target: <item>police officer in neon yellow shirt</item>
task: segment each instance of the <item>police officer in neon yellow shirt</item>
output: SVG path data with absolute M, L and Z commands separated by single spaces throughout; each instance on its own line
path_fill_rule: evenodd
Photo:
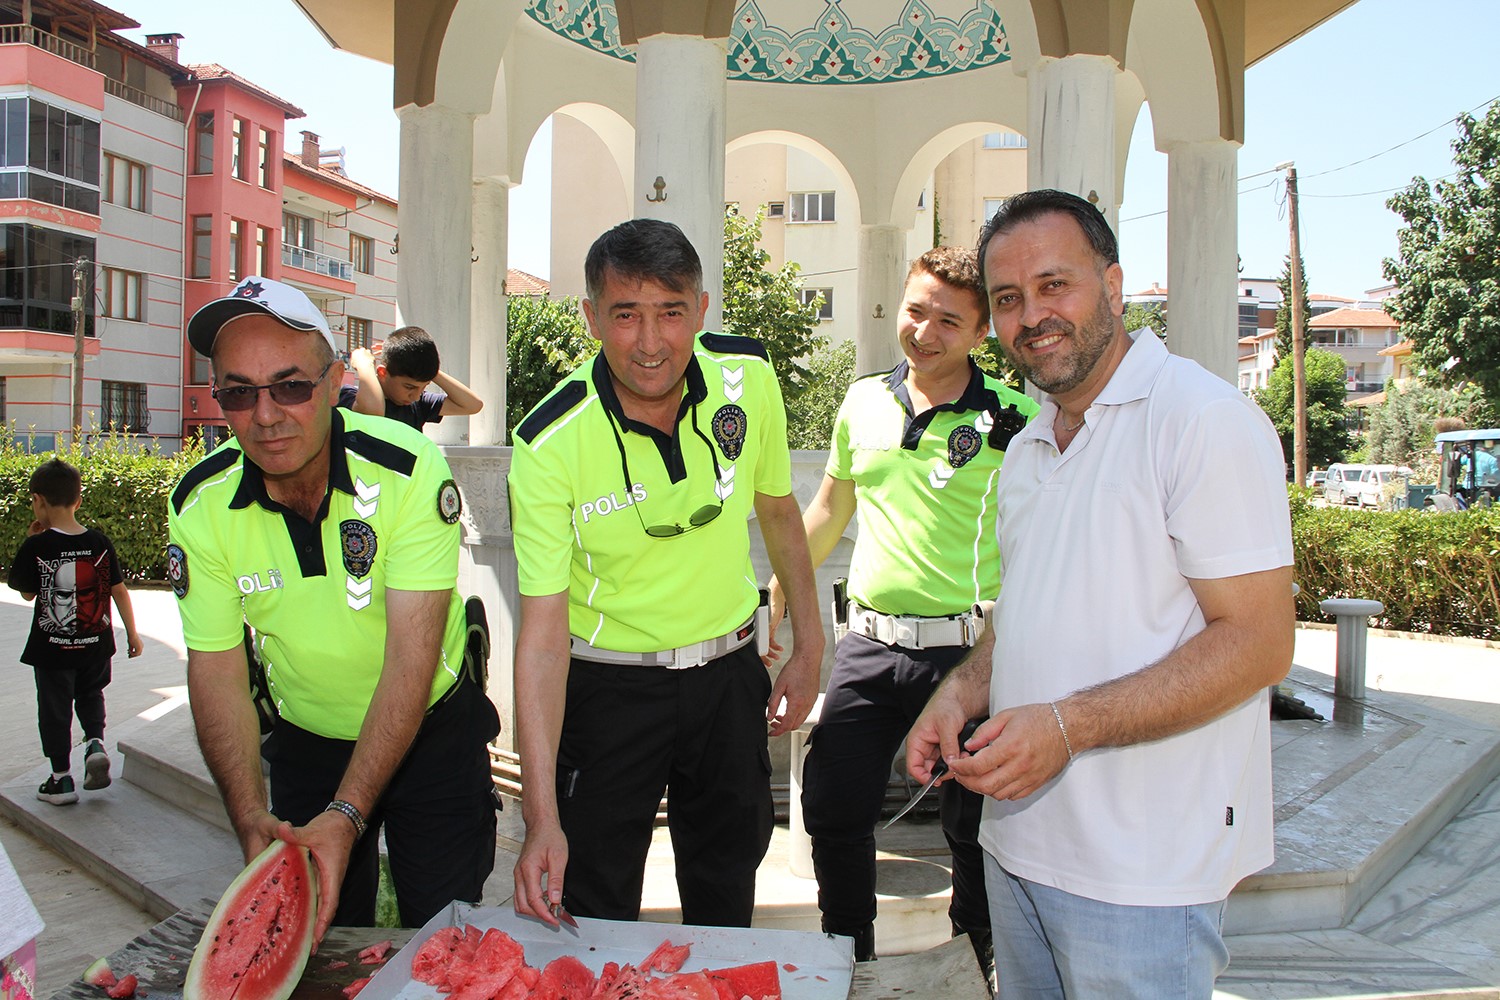
M 844 605 L 834 610 L 840 638 L 820 718 L 811 737 L 802 775 L 802 815 L 810 837 L 824 931 L 853 936 L 857 960 L 875 957 L 875 828 L 899 743 L 939 681 L 974 642 L 982 625 L 972 609 L 999 591 L 1000 573 L 993 492 L 1008 441 L 1039 408 L 1039 404 L 982 372 L 969 356 L 988 332 L 989 308 L 973 250 L 948 246 L 929 250 L 911 264 L 896 329 L 905 360 L 892 371 L 858 379 L 851 386 L 836 418 L 826 476 L 803 517 L 815 565 L 827 558 L 857 511 L 859 528 Z M 942 794 L 943 827 L 952 851 L 954 890 L 949 912 L 955 934 L 968 932 L 986 972 L 993 974 L 982 852 L 976 841 L 982 797 L 949 782 Z M 779 585 L 773 581 L 773 622 L 779 605 Z
M 791 491 L 784 404 L 765 347 L 752 338 L 700 332 L 707 303 L 698 255 L 678 227 L 645 218 L 624 223 L 601 236 L 587 254 L 585 316 L 601 352 L 560 383 L 517 427 L 509 486 L 522 612 L 514 668 L 526 838 L 515 869 L 515 910 L 555 924 L 557 905 L 576 915 L 631 920 L 639 915 L 644 867 L 658 804 L 668 790 L 668 814 L 684 923 L 748 927 L 753 913 L 756 870 L 769 843 L 772 819 L 768 738 L 800 725 L 816 697 L 823 641 L 801 515 Z M 758 654 L 754 628 L 760 593 L 750 564 L 748 519 L 754 514 L 774 569 L 788 585 L 795 651 L 773 680 Z
M 343 371 L 325 318 L 299 289 L 262 277 L 251 277 L 195 313 L 186 329 L 192 348 L 212 359 L 216 397 L 234 438 L 189 469 L 170 498 L 169 576 L 179 600 L 188 655 L 187 680 L 197 737 L 247 861 L 276 838 L 308 846 L 319 863 L 318 937 L 330 924 L 373 926 L 382 828 L 403 925 L 419 926 L 454 899 L 478 901 L 495 859 L 495 812 L 487 744 L 499 731 L 494 705 L 464 665 L 465 615 L 456 592 L 460 498 L 442 455 L 431 441 L 406 424 L 334 408 Z M 244 625 L 249 623 L 277 716 L 263 745 L 248 680 Z

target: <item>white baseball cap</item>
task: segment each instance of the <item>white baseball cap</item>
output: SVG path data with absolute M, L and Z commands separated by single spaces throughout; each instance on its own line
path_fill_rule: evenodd
M 196 311 L 187 324 L 187 337 L 192 347 L 201 355 L 210 358 L 217 335 L 225 324 L 238 317 L 254 313 L 269 315 L 292 329 L 310 332 L 317 331 L 337 354 L 337 349 L 326 318 L 305 294 L 293 286 L 263 277 L 252 276 L 241 280 L 227 296 L 209 302 Z

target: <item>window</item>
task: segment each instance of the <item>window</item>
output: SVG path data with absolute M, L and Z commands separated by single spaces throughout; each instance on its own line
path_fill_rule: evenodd
M 98 215 L 101 154 L 99 145 L 100 123 L 27 97 L 0 98 L 0 198 L 28 198 L 91 214 Z
M 103 427 L 126 433 L 145 433 L 149 427 L 146 386 L 142 383 L 120 382 L 101 380 L 101 422 Z
M 767 217 L 772 218 L 781 219 L 785 217 L 785 203 L 778 201 L 768 203 Z
M 73 329 L 71 306 L 74 284 L 74 265 L 80 259 L 96 259 L 95 243 L 93 239 L 35 225 L 14 223 L 0 226 L 0 327 L 71 333 Z M 88 293 L 84 298 L 84 336 L 92 336 L 96 296 Z
M 792 222 L 830 222 L 835 220 L 834 209 L 835 193 L 830 192 L 815 192 L 795 193 L 790 196 Z
M 215 116 L 213 112 L 201 112 L 197 114 L 194 132 L 194 161 L 193 174 L 212 174 L 214 167 L 214 122 Z
M 986 222 L 1001 208 L 1006 199 L 1002 198 L 985 198 L 983 204 L 984 218 Z
M 247 179 L 249 161 L 245 155 L 245 132 L 248 126 L 244 119 L 235 116 L 232 120 L 231 149 L 231 171 L 233 176 L 242 180 Z
M 372 240 L 367 237 L 350 234 L 350 257 L 354 270 L 362 273 L 373 274 L 373 247 Z
M 0 428 L 8 427 L 8 417 L 6 409 L 6 394 L 7 388 L 5 376 L 0 376 Z
M 146 211 L 146 169 L 144 165 L 107 152 L 104 156 L 103 198 L 108 203 L 142 212 Z
M 207 215 L 193 216 L 193 259 L 191 276 L 195 278 L 207 278 L 211 276 L 212 256 L 212 217 Z
M 143 316 L 142 305 L 143 274 L 135 272 L 106 267 L 103 271 L 102 279 L 105 317 L 140 322 Z
M 368 319 L 350 316 L 346 318 L 347 341 L 347 350 L 351 352 L 359 348 L 370 348 L 372 344 L 372 322 Z
M 284 248 L 294 247 L 309 250 L 314 250 L 314 241 L 313 220 L 309 218 L 300 216 L 290 213 L 284 213 L 283 220 L 283 234 L 282 239 Z
M 986 134 L 983 138 L 983 149 L 1022 149 L 1027 148 L 1027 140 L 1025 136 L 1011 132 L 994 132 Z
M 1258 335 L 1259 307 L 1257 303 L 1239 303 L 1238 308 L 1238 328 L 1240 337 L 1252 337 Z
M 833 288 L 804 288 L 799 291 L 799 299 L 804 305 L 812 302 L 821 295 L 822 302 L 816 317 L 821 321 L 829 321 L 834 318 L 833 309 Z
M 258 131 L 259 137 L 259 153 L 258 182 L 260 187 L 269 189 L 271 185 L 271 131 L 261 127 Z
M 229 225 L 228 268 L 228 279 L 232 282 L 238 282 L 242 275 L 242 259 L 243 231 L 245 223 L 238 219 L 231 219 Z
M 266 277 L 269 267 L 269 252 L 270 232 L 266 226 L 256 226 L 257 236 L 255 274 Z

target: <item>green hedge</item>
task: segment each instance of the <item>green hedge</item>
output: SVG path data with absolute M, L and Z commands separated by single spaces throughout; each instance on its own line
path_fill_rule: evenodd
M 202 451 L 192 447 L 174 455 L 162 455 L 153 447 L 143 448 L 135 439 L 118 436 L 103 436 L 89 443 L 86 453 L 72 450 L 32 454 L 11 445 L 0 446 L 0 566 L 8 577 L 11 562 L 32 518 L 28 486 L 31 473 L 44 461 L 57 456 L 79 467 L 82 475 L 82 504 L 77 517 L 84 525 L 102 530 L 112 541 L 127 580 L 165 580 L 165 547 L 167 543 L 167 505 L 170 492 L 185 471 L 202 456 Z
M 1337 597 L 1379 600 L 1385 605 L 1385 614 L 1371 621 L 1376 627 L 1500 640 L 1500 505 L 1460 512 L 1436 513 L 1413 509 L 1390 512 L 1314 507 L 1308 501 L 1309 492 L 1293 486 L 1291 499 L 1296 581 L 1301 587 L 1297 608 L 1300 620 L 1331 622 L 1317 607 L 1320 600 Z

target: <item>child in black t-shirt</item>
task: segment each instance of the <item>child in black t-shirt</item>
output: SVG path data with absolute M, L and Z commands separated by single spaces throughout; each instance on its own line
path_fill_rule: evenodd
M 12 564 L 9 584 L 29 601 L 36 599 L 32 628 L 20 661 L 33 667 L 37 689 L 38 723 L 43 751 L 50 761 L 53 773 L 37 792 L 38 799 L 60 806 L 79 800 L 70 771 L 72 720 L 75 710 L 86 741 L 84 789 L 93 790 L 110 785 L 110 761 L 103 744 L 105 713 L 103 690 L 111 678 L 111 658 L 115 651 L 109 600 L 114 600 L 126 632 L 129 657 L 139 656 L 142 650 L 129 595 L 111 542 L 100 530 L 84 528 L 75 517 L 81 502 L 81 477 L 77 468 L 59 459 L 50 459 L 33 472 L 29 485 L 34 518 Z
M 351 352 L 349 363 L 357 378 L 357 386 L 342 386 L 337 405 L 372 415 L 381 415 L 403 422 L 420 430 L 427 423 L 439 422 L 446 416 L 474 415 L 482 409 L 483 401 L 466 385 L 441 369 L 438 350 L 430 335 L 420 327 L 406 326 L 396 330 L 382 343 L 375 344 L 374 349 L 358 348 Z M 441 391 L 428 391 L 429 384 L 436 385 Z

